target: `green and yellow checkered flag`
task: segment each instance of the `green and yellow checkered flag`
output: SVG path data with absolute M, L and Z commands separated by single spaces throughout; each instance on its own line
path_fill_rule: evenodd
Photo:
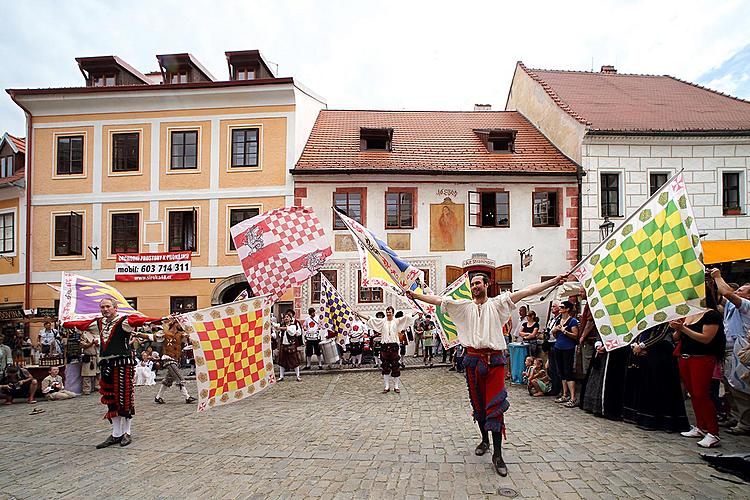
M 606 349 L 610 350 L 627 345 L 641 332 L 650 327 L 705 310 L 705 272 L 698 230 L 688 197 L 681 171 L 671 179 L 574 269 L 572 273 L 585 287 L 589 304 L 598 330 Z
M 443 346 L 446 350 L 459 344 L 456 326 L 451 319 L 448 313 L 439 306 L 436 309 L 436 314 L 440 324 L 438 331 Z M 464 273 L 463 275 L 451 283 L 441 295 L 450 297 L 456 299 L 467 299 L 472 300 L 469 277 L 468 273 Z

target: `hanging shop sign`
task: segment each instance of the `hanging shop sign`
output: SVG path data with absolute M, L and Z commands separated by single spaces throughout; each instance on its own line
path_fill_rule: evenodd
M 19 320 L 24 319 L 25 315 L 24 314 L 24 309 L 20 306 L 12 308 L 4 309 L 0 309 L 0 321 L 6 321 Z
M 117 254 L 116 259 L 115 277 L 116 281 L 151 281 L 184 280 L 191 279 L 191 259 L 192 253 L 189 251 L 179 252 L 145 253 L 135 254 Z
M 49 318 L 53 318 L 57 317 L 58 310 L 55 308 L 44 308 L 40 307 L 35 309 L 35 316 L 38 317 Z

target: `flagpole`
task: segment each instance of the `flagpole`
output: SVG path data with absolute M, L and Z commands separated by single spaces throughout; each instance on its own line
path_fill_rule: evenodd
M 588 253 L 586 257 L 581 260 L 567 272 L 565 276 L 568 276 L 576 270 L 597 251 L 615 235 L 618 230 L 634 218 L 639 213 L 641 209 L 664 191 L 671 183 L 675 178 L 684 172 L 684 168 L 682 168 L 669 179 L 636 210 L 613 230 L 611 234 L 601 241 L 593 250 Z M 541 297 L 540 300 L 546 300 L 547 296 L 559 287 L 562 284 L 558 284 L 547 292 L 547 294 Z M 580 216 L 579 218 L 579 225 L 580 223 Z
M 425 315 L 425 312 L 421 305 L 414 300 L 410 298 L 406 295 L 407 290 L 403 287 L 397 278 L 383 265 L 383 269 L 387 272 L 394 282 L 402 292 L 402 296 L 404 296 L 411 302 Z M 353 233 L 352 229 L 341 216 L 340 209 L 333 205 L 332 209 L 337 216 L 339 217 L 346 227 L 349 232 Z M 364 249 L 374 256 L 373 257 L 377 258 L 373 252 L 366 248 Z M 355 235 L 352 236 L 359 242 L 359 238 Z M 361 247 L 365 245 L 360 245 Z

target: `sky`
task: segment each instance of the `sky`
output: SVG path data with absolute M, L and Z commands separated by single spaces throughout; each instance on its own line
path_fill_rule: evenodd
M 494 110 L 503 110 L 516 61 L 522 61 L 531 68 L 598 71 L 603 64 L 614 64 L 620 73 L 668 74 L 750 100 L 750 0 L 570 1 L 430 1 L 248 0 L 242 1 L 72 0 L 6 2 L 3 9 L 6 22 L 0 34 L 0 85 L 3 89 L 78 86 L 85 85 L 74 57 L 116 54 L 143 73 L 159 69 L 154 55 L 191 52 L 219 79 L 228 79 L 225 51 L 257 49 L 278 68 L 278 76 L 291 76 L 325 98 L 330 109 L 471 110 L 475 103 L 491 104 Z M 0 130 L 25 136 L 24 115 L 5 93 L 0 94 Z

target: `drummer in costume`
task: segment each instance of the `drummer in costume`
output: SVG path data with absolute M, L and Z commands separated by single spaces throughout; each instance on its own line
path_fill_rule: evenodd
M 302 327 L 294 317 L 293 311 L 287 311 L 282 319 L 282 324 L 277 327 L 279 342 L 279 355 L 280 375 L 278 381 L 284 380 L 286 370 L 295 370 L 296 380 L 301 382 L 299 362 L 297 351 L 298 342 L 301 345 Z
M 388 393 L 390 390 L 390 380 L 393 379 L 395 392 L 400 394 L 400 374 L 399 333 L 412 325 L 415 318 L 411 315 L 404 315 L 398 318 L 395 317 L 393 307 L 389 306 L 386 309 L 386 318 L 370 317 L 357 313 L 360 318 L 366 321 L 366 325 L 381 335 L 381 344 L 380 357 L 384 382 L 384 388 L 383 393 Z
M 323 362 L 321 350 L 321 337 L 320 326 L 316 314 L 316 309 L 312 307 L 308 309 L 309 318 L 305 320 L 303 325 L 304 330 L 306 357 L 306 366 L 304 369 L 309 370 L 311 367 L 311 361 L 313 353 L 316 355 L 318 363 L 318 369 L 323 370 Z
M 507 291 L 489 299 L 487 295 L 489 280 L 487 275 L 476 273 L 470 279 L 472 300 L 464 299 L 457 300 L 446 296 L 424 295 L 407 292 L 408 297 L 439 306 L 448 313 L 455 324 L 460 344 L 466 348 L 463 364 L 465 369 L 473 415 L 479 426 L 482 439 L 475 451 L 475 455 L 484 455 L 490 448 L 488 432 L 492 432 L 494 450 L 492 460 L 496 472 L 503 477 L 507 475 L 507 468 L 502 457 L 501 443 L 505 430 L 504 414 L 509 407 L 505 386 L 506 344 L 502 329 L 519 301 L 526 297 L 537 294 L 565 280 L 563 275 L 512 293 Z
M 135 360 L 131 349 L 130 342 L 132 337 L 146 338 L 145 334 L 136 333 L 134 329 L 150 322 L 161 321 L 161 318 L 150 318 L 133 315 L 117 315 L 117 303 L 109 297 L 100 300 L 100 310 L 102 317 L 92 321 L 69 322 L 64 325 L 69 328 L 75 327 L 83 331 L 94 322 L 98 328 L 100 349 L 99 362 L 101 373 L 100 386 L 101 402 L 108 407 L 105 416 L 112 424 L 112 434 L 103 442 L 96 446 L 99 450 L 113 445 L 127 446 L 132 442 L 131 433 L 131 422 L 135 413 L 134 402 L 134 388 L 133 384 Z
M 352 322 L 349 338 L 349 346 L 351 354 L 352 363 L 355 368 L 359 368 L 362 364 L 363 348 L 364 338 L 366 327 L 363 322 L 356 320 Z
M 162 397 L 165 389 L 170 387 L 174 384 L 178 387 L 187 404 L 195 402 L 196 398 L 190 396 L 185 385 L 185 381 L 183 376 L 179 370 L 179 361 L 182 357 L 183 343 L 187 341 L 188 335 L 175 319 L 170 319 L 164 324 L 161 363 L 162 368 L 166 373 L 155 397 L 154 402 L 158 404 L 166 404 Z M 159 334 L 147 334 L 150 341 L 158 341 Z

